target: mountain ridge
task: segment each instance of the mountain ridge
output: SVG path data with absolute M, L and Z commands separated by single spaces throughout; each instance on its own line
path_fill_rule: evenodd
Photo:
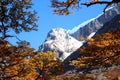
M 97 35 L 102 34 L 109 32 L 113 32 L 112 31 L 114 32 L 116 30 L 120 30 L 120 14 L 117 15 L 112 19 L 106 23 L 100 28 L 102 29 L 99 29 L 96 33 L 93 38 Z M 77 68 L 70 66 L 69 65 L 70 61 L 75 60 L 81 56 L 80 52 L 80 48 L 78 49 L 66 58 L 63 62 L 65 64 L 64 67 L 65 71 L 67 71 L 72 70 Z M 87 45 L 87 43 L 83 44 L 84 45 L 80 47 L 86 47 Z M 82 69 L 83 68 L 79 69 L 80 68 L 77 69 L 78 71 Z
M 86 22 L 82 23 L 84 24 L 79 25 L 77 29 L 76 28 L 76 32 L 73 27 L 73 30 L 75 31 L 66 30 L 62 28 L 57 28 L 53 29 L 49 32 L 47 37 L 46 39 L 39 48 L 39 50 L 37 51 L 43 52 L 50 51 L 57 52 L 58 54 L 57 58 L 63 61 L 70 55 L 79 48 L 83 45 L 84 41 L 81 41 L 80 38 L 81 34 L 84 37 L 88 37 L 90 35 L 98 31 L 105 23 L 109 21 L 114 17 L 119 14 L 120 14 L 120 5 L 119 5 L 115 7 L 108 10 L 107 9 L 106 16 L 105 18 L 103 14 L 102 14 L 95 18 L 91 19 Z M 94 35 L 90 36 L 92 37 Z
M 118 6 L 110 7 L 108 10 L 107 8 L 106 15 L 105 17 L 103 13 L 99 15 L 95 18 L 92 18 L 92 20 L 90 19 L 92 21 L 86 24 L 82 27 L 80 26 L 78 30 L 77 30 L 73 33 L 70 35 L 73 36 L 75 39 L 80 40 L 79 36 L 81 35 L 85 37 L 86 37 L 92 33 L 93 32 L 97 32 L 105 23 L 109 21 L 113 18 L 118 14 L 120 14 L 120 4 L 116 5 Z
M 62 60 L 63 60 L 78 48 L 81 46 L 82 46 L 82 42 L 79 41 L 75 39 L 71 36 L 69 34 L 67 30 L 60 28 L 55 28 L 53 29 L 49 32 L 45 41 L 39 48 L 39 51 L 42 52 L 49 51 L 49 50 L 54 52 L 58 52 L 58 54 L 57 58 L 61 59 Z

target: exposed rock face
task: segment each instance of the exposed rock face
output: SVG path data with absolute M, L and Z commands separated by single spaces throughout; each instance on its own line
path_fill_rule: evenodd
M 115 6 L 113 9 L 112 7 L 107 10 L 106 15 L 105 17 L 103 14 L 102 14 L 97 17 L 90 20 L 91 21 L 86 21 L 89 23 L 85 24 L 84 25 L 84 26 L 80 24 L 75 32 L 73 31 L 70 32 L 72 32 L 71 35 L 72 36 L 78 40 L 80 40 L 79 36 L 81 35 L 85 37 L 86 37 L 92 33 L 93 32 L 97 32 L 103 25 L 104 24 L 109 21 L 114 17 L 119 14 L 120 14 L 120 5 Z M 72 29 L 74 30 L 74 28 Z
M 90 35 L 98 31 L 103 25 L 105 26 L 104 24 L 109 21 L 117 15 L 120 14 L 120 5 L 117 6 L 113 8 L 109 8 L 109 10 L 107 10 L 105 18 L 103 14 L 102 14 L 95 18 L 89 20 L 79 25 L 71 30 L 67 30 L 60 28 L 53 29 L 49 32 L 47 37 L 43 44 L 39 47 L 39 50 L 40 52 L 45 51 L 43 52 L 50 51 L 57 52 L 58 54 L 57 58 L 61 59 L 62 61 L 64 60 L 75 51 L 82 46 L 83 42 L 81 41 L 80 40 L 80 35 L 84 36 L 85 37 L 93 37 L 88 35 Z M 113 26 L 114 24 L 114 27 L 116 23 L 112 23 L 114 20 L 110 23 L 112 24 L 109 23 L 109 27 L 110 25 Z M 105 29 L 107 30 L 107 26 Z
M 105 33 L 109 31 L 113 31 L 117 29 L 118 30 L 120 30 L 120 14 L 116 16 L 111 20 L 104 24 L 102 28 L 98 30 L 96 34 L 101 34 Z
M 107 32 L 116 30 L 120 30 L 120 14 L 118 15 L 117 15 L 112 19 L 103 25 L 101 29 L 98 30 L 94 36 L 95 38 L 96 34 L 102 34 Z M 74 69 L 76 67 L 69 66 L 70 61 L 75 60 L 79 57 L 81 56 L 80 53 L 79 49 L 77 50 L 70 55 L 65 59 L 63 63 L 66 65 L 64 67 L 66 72 L 67 71 Z M 86 47 L 87 45 L 87 43 L 85 43 L 85 45 L 84 43 L 82 47 Z M 80 70 L 82 69 L 77 69 Z
M 63 60 L 68 56 L 82 45 L 82 42 L 79 41 L 73 38 L 73 37 L 69 35 L 67 30 L 60 28 L 55 28 L 57 29 L 52 29 L 48 34 L 47 38 L 44 43 L 40 46 L 39 51 L 51 51 L 58 52 L 58 57 L 59 59 Z

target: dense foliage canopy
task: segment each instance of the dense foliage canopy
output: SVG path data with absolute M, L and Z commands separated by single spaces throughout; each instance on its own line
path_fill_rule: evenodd
M 17 79 L 22 80 L 46 80 L 54 78 L 56 78 L 54 77 L 63 73 L 63 69 L 62 66 L 63 66 L 60 60 L 56 60 L 55 57 L 56 57 L 56 53 L 50 52 L 44 52 L 40 53 L 38 52 L 34 52 L 34 49 L 30 48 L 28 47 L 30 46 L 14 46 L 8 45 L 10 44 L 6 41 L 0 40 L 0 80 L 4 80 L 8 79 L 13 80 L 19 80 Z
M 81 58 L 80 56 L 77 60 L 73 60 L 71 63 L 71 65 L 78 67 L 91 68 L 104 68 L 109 67 L 115 65 L 119 65 L 120 63 L 120 36 L 119 38 L 120 34 L 120 30 L 116 30 L 118 31 L 109 32 L 101 35 L 97 35 L 94 39 L 89 39 L 87 43 L 88 43 L 88 47 L 86 47 L 82 48 L 80 54 L 81 54 Z
M 35 16 L 36 12 L 31 9 L 32 5 L 31 0 L 0 0 L 0 38 L 4 39 L 8 37 L 12 37 L 14 35 L 10 35 L 10 33 L 8 33 L 14 31 L 15 33 L 19 33 L 23 31 L 28 32 L 32 30 L 37 30 L 37 26 L 35 22 L 37 19 L 36 14 Z
M 31 0 L 0 0 L 0 80 L 56 80 L 56 76 L 62 74 L 64 70 L 63 69 L 63 65 L 61 61 L 56 59 L 57 53 L 51 52 L 35 52 L 34 49 L 29 47 L 28 43 L 24 41 L 20 42 L 19 41 L 17 46 L 12 45 L 7 41 L 4 40 L 8 37 L 12 37 L 15 35 L 11 35 L 10 32 L 12 32 L 19 33 L 23 31 L 28 32 L 32 30 L 37 30 L 36 20 L 37 22 L 36 12 L 32 10 L 32 5 Z M 101 35 L 96 36 L 94 39 L 88 39 L 88 47 L 85 47 L 81 49 L 81 57 L 76 60 L 73 60 L 70 64 L 70 65 L 78 67 L 91 68 L 89 67 L 95 68 L 108 67 L 114 65 L 119 65 L 120 63 L 120 30 L 116 30 L 118 31 L 109 32 Z M 79 8 L 80 4 L 82 3 L 82 5 L 89 6 L 96 4 L 106 4 L 106 6 L 104 9 L 104 14 L 106 9 L 106 8 L 114 3 L 119 3 L 120 1 L 120 0 L 107 0 L 109 1 L 101 0 L 103 1 L 97 0 L 89 0 L 89 2 L 87 2 L 83 3 L 79 0 L 60 0 L 62 1 L 56 0 L 51 0 L 51 7 L 55 8 L 54 13 L 57 14 L 62 15 L 66 15 L 70 14 L 71 9 Z M 66 76 L 60 77 L 65 80 L 69 80 L 86 79 L 82 76 L 84 75 L 77 75 L 80 76 L 75 79 L 74 77 Z

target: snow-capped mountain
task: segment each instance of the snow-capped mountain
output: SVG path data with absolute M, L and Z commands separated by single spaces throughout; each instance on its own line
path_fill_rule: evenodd
M 85 37 L 89 37 L 89 38 L 93 36 L 105 23 L 109 21 L 114 17 L 119 14 L 120 14 L 120 5 L 117 6 L 112 8 L 109 8 L 106 13 L 106 16 L 105 16 L 102 14 L 101 14 L 95 18 L 89 20 L 79 25 L 71 30 L 66 30 L 61 28 L 57 28 L 53 29 L 49 32 L 47 37 L 45 41 L 43 43 L 39 48 L 39 50 L 40 52 L 53 51 L 58 53 L 57 59 L 58 58 L 62 60 L 62 61 L 64 60 L 75 51 L 82 46 L 82 45 L 84 41 L 80 41 L 80 35 L 84 36 Z
M 51 51 L 58 52 L 58 58 L 62 60 L 63 60 L 73 52 L 81 46 L 82 46 L 82 42 L 77 40 L 71 36 L 69 34 L 67 30 L 60 28 L 54 28 L 56 29 L 52 29 L 48 34 L 47 38 L 44 43 L 40 46 L 39 51 Z
M 94 33 L 89 36 L 93 36 L 94 34 L 94 37 L 92 38 L 96 37 L 97 34 L 102 34 L 112 31 L 116 30 L 120 30 L 120 14 L 117 15 L 112 19 L 103 25 L 95 34 L 95 36 Z M 81 48 L 77 49 L 79 50 L 77 50 L 70 55 L 63 61 L 64 65 L 64 66 L 65 71 L 67 71 L 75 69 L 75 67 L 69 65 L 70 63 L 70 61 L 75 60 L 81 56 L 80 51 L 79 49 Z M 87 43 L 83 44 L 82 48 L 83 47 L 87 47 Z M 78 70 L 79 70 L 79 69 L 78 68 Z
M 76 27 L 75 27 L 71 30 L 69 30 L 69 32 L 71 35 L 72 36 L 78 40 L 80 40 L 80 35 L 84 36 L 85 37 L 89 36 L 92 32 L 97 32 L 105 23 L 109 21 L 117 15 L 120 14 L 120 4 L 118 4 L 118 5 L 114 7 L 109 7 L 111 8 L 107 9 L 106 14 L 106 16 L 103 15 L 103 13 L 97 16 L 97 17 L 84 22 Z

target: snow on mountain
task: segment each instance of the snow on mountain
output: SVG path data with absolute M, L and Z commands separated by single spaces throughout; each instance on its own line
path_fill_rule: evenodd
M 75 27 L 71 30 L 67 30 L 60 28 L 56 28 L 51 30 L 48 34 L 48 35 L 46 39 L 43 43 L 39 48 L 39 51 L 42 52 L 50 51 L 57 52 L 58 54 L 57 58 L 61 59 L 62 61 L 64 60 L 75 51 L 82 46 L 85 41 L 81 41 L 80 39 L 80 35 L 83 35 L 81 36 L 91 38 L 105 23 L 109 21 L 117 15 L 120 14 L 120 5 L 116 5 L 118 6 L 112 8 L 111 6 L 106 12 L 106 16 L 105 16 L 102 14 L 99 15 L 95 18 L 89 19 L 91 20 L 85 21 L 85 22 L 81 24 L 76 27 Z
M 69 35 L 67 30 L 60 28 L 54 28 L 56 29 L 52 29 L 48 34 L 47 38 L 44 43 L 40 46 L 39 51 L 43 52 L 46 51 L 50 51 L 48 50 L 53 51 L 58 53 L 57 59 L 58 58 L 60 59 L 63 60 L 73 52 L 81 46 L 82 46 L 82 42 L 79 41 L 75 39 L 71 36 Z
M 96 17 L 91 19 L 84 22 L 83 22 L 77 26 L 70 30 L 68 30 L 69 34 L 73 34 L 81 28 L 82 28 L 87 25 L 91 22 L 103 15 L 103 14 L 104 13 L 100 14 Z M 114 7 L 111 7 L 106 10 L 107 11 L 113 8 Z
M 87 38 L 92 38 L 94 36 L 96 32 L 92 32 Z
M 104 24 L 95 34 L 95 35 L 93 34 L 95 33 L 91 33 L 88 37 L 92 37 L 94 35 L 94 39 L 96 36 L 96 35 L 101 34 L 102 34 L 112 31 L 116 30 L 120 30 L 120 14 L 117 15 L 109 21 Z M 69 65 L 72 60 L 74 60 L 78 59 L 81 55 L 79 49 L 73 53 L 66 58 L 63 62 L 64 63 L 64 67 L 65 71 L 70 71 L 76 69 L 76 68 Z M 88 47 L 87 43 L 85 45 L 84 43 L 82 47 Z M 81 69 L 77 69 L 78 71 Z M 118 35 L 118 37 L 119 37 L 119 36 Z
M 74 37 L 75 39 L 80 40 L 79 36 L 81 35 L 85 37 L 87 37 L 93 32 L 97 32 L 105 23 L 109 21 L 117 15 L 120 14 L 120 4 L 117 5 L 113 7 L 108 8 L 106 11 L 106 15 L 105 17 L 103 13 L 94 18 L 84 22 L 84 23 L 81 24 L 71 30 L 69 30 L 70 35 Z
M 93 18 L 91 19 L 86 21 L 75 27 L 71 30 L 68 30 L 69 34 L 74 34 L 74 32 L 75 32 L 80 28 L 81 28 L 89 23 L 95 19 L 97 18 Z

